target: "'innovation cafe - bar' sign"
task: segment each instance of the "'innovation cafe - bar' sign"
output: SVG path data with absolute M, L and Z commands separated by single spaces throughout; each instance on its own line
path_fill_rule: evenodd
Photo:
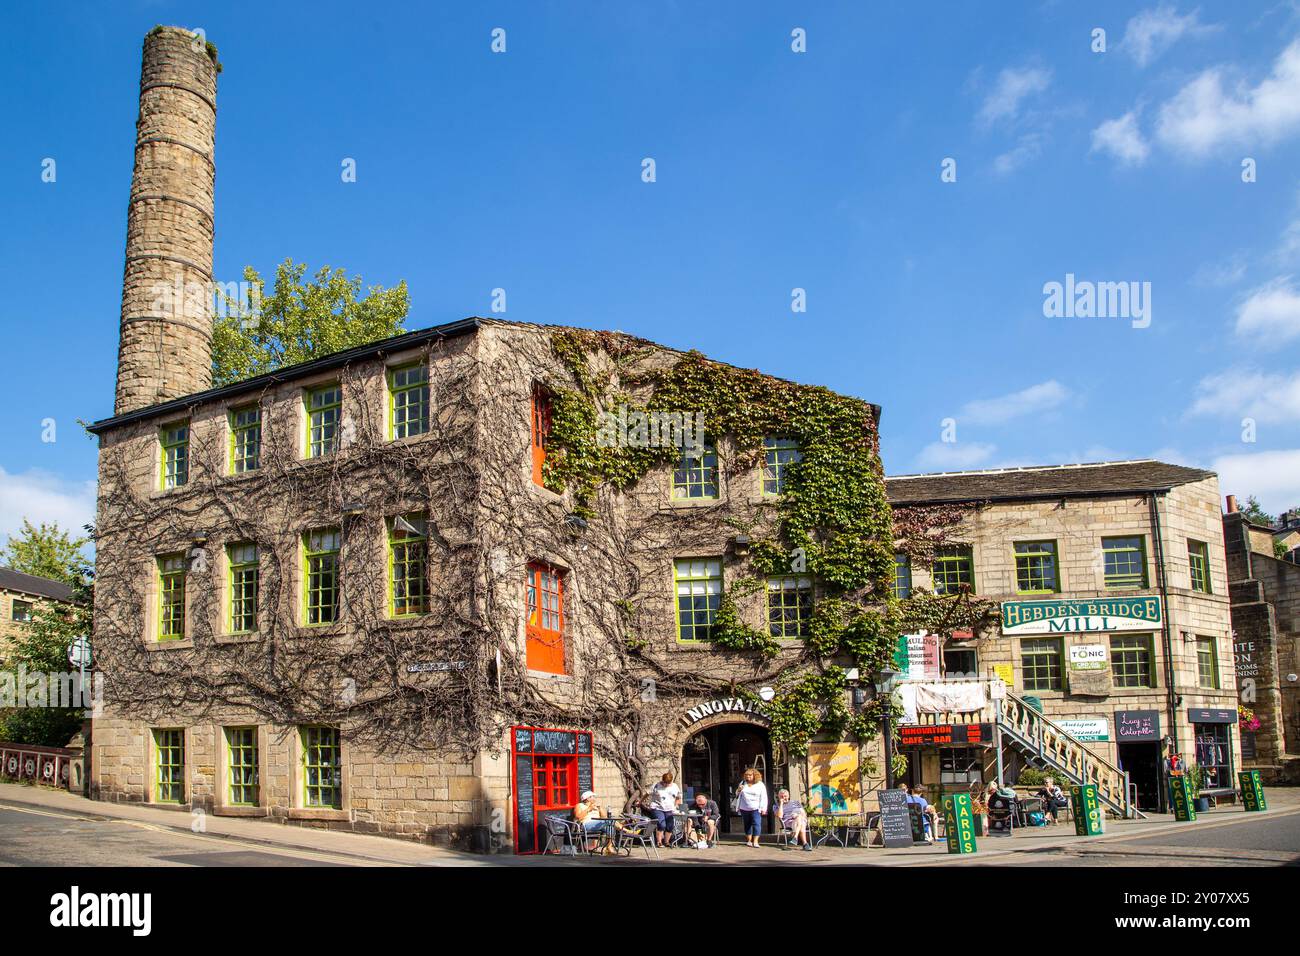
M 1056 600 L 1049 601 L 1002 602 L 1002 633 L 1008 635 L 1050 633 L 1102 632 L 1134 630 L 1151 630 L 1162 623 L 1161 599 L 1157 596 L 1074 601 Z

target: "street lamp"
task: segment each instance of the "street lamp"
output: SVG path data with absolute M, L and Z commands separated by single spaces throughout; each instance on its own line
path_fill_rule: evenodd
M 892 789 L 894 785 L 892 764 L 893 760 L 893 748 L 891 718 L 891 708 L 888 701 L 892 696 L 892 682 L 897 673 L 890 668 L 883 668 L 878 672 L 875 687 L 877 699 L 885 699 L 886 703 L 882 710 L 881 719 L 884 744 L 885 778 L 886 789 Z

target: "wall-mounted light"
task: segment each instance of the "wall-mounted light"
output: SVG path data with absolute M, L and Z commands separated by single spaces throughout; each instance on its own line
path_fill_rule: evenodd
M 750 551 L 751 538 L 747 535 L 741 534 L 735 536 L 731 542 L 735 554 L 742 557 L 748 555 Z
M 589 526 L 587 519 L 576 513 L 568 513 L 564 519 L 566 526 L 575 531 L 581 532 L 587 530 Z
M 358 516 L 364 513 L 365 509 L 365 503 L 358 500 L 344 502 L 341 506 L 341 512 L 343 516 L 350 517 Z
M 765 702 L 770 702 L 776 695 L 774 688 L 767 686 L 763 686 L 758 692 L 760 699 Z
M 194 547 L 201 547 L 205 545 L 209 539 L 209 532 L 205 530 L 193 531 L 191 542 Z

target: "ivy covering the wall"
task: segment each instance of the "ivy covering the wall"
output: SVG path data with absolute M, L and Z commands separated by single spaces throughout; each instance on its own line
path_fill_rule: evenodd
M 802 385 L 719 363 L 692 350 L 666 366 L 643 372 L 635 360 L 652 352 L 648 344 L 617 334 L 565 329 L 552 333 L 552 350 L 571 374 L 574 384 L 550 383 L 552 422 L 543 479 L 551 491 L 573 491 L 579 511 L 588 513 L 600 486 L 629 489 L 658 464 L 675 462 L 680 452 L 672 447 L 602 446 L 597 440 L 600 412 L 626 405 L 629 411 L 703 414 L 706 435 L 731 437 L 743 468 L 761 464 L 765 437 L 795 439 L 802 457 L 790 466 L 783 495 L 772 501 L 776 510 L 775 533 L 751 543 L 750 564 L 756 575 L 734 583 L 723 596 L 715 619 L 714 646 L 771 658 L 780 653 L 781 644 L 766 631 L 742 621 L 737 599 L 762 588 L 765 576 L 798 572 L 815 578 L 820 592 L 805 640 L 808 659 L 763 709 L 771 719 L 771 737 L 798 756 L 817 732 L 853 733 L 866 740 L 876 736 L 885 698 L 854 713 L 847 703 L 846 667 L 855 667 L 866 677 L 890 665 L 900 634 L 915 621 L 934 623 L 953 619 L 954 598 L 922 597 L 915 608 L 893 597 L 895 530 L 878 453 L 877 412 L 871 404 L 816 386 Z M 966 607 L 967 616 L 981 617 L 988 609 Z M 612 372 L 597 371 L 592 362 L 598 358 Z

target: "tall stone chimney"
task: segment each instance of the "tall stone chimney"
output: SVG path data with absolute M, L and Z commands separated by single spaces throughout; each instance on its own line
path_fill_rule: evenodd
M 205 389 L 211 385 L 211 303 L 214 226 L 214 150 L 217 65 L 201 37 L 179 27 L 156 27 L 144 40 L 134 166 L 128 215 L 115 411 L 117 415 Z

